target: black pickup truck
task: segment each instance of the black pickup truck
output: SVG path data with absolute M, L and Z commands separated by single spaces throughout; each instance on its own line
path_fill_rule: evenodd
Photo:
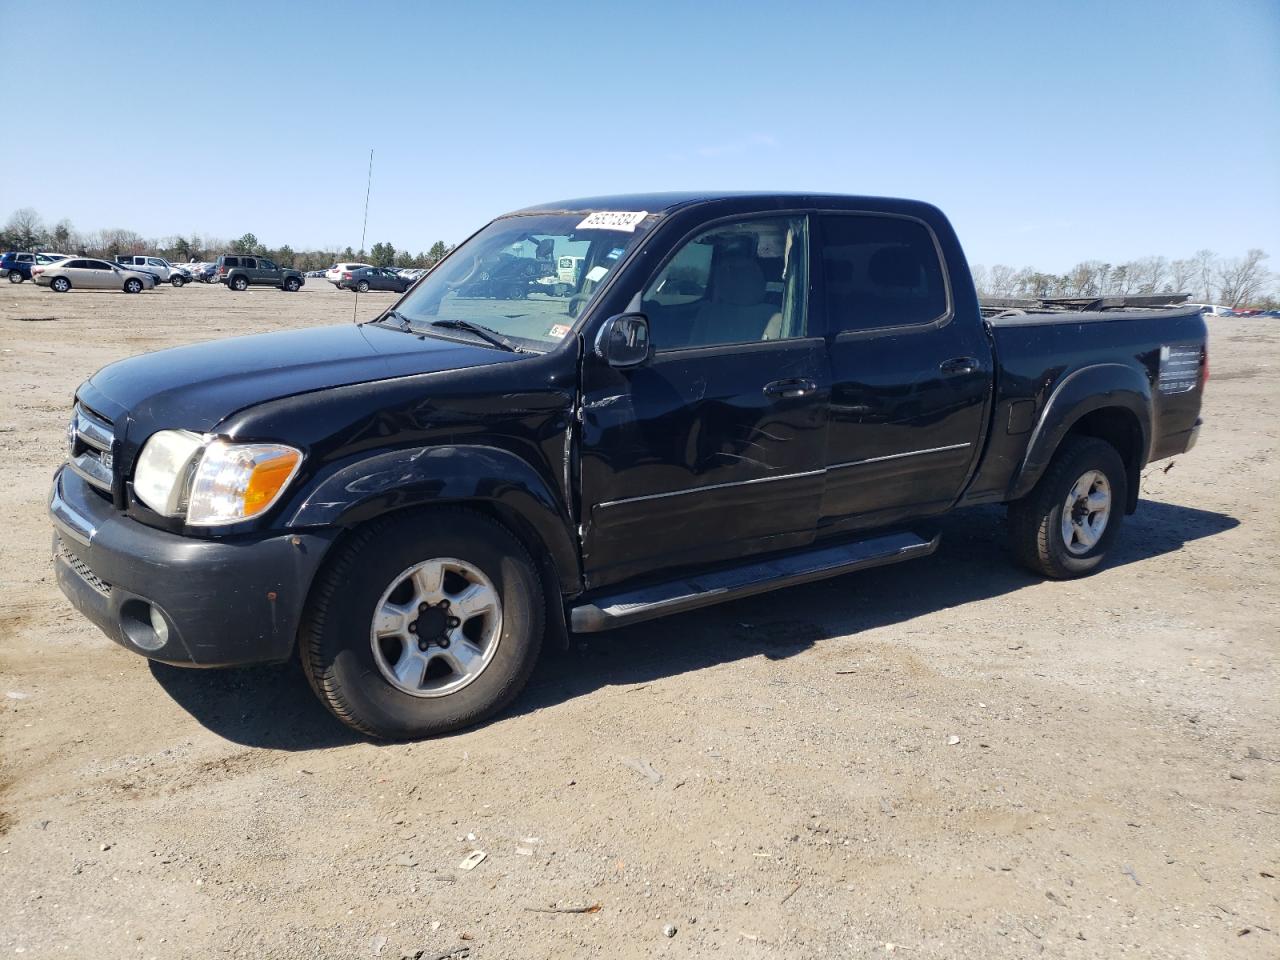
M 210 667 L 299 657 L 314 690 L 339 719 L 368 734 L 395 739 L 430 735 L 482 720 L 507 704 L 526 682 L 546 636 L 550 642 L 850 571 L 926 556 L 939 546 L 931 520 L 966 504 L 1008 503 L 1014 556 L 1044 577 L 1074 577 L 1094 570 L 1137 503 L 1143 465 L 1193 447 L 1208 368 L 1205 324 L 1197 308 L 983 317 L 965 258 L 947 218 L 924 202 L 842 196 L 754 194 L 604 197 L 547 204 L 498 218 L 468 239 L 383 315 L 369 323 L 280 332 L 174 349 L 109 365 L 80 386 L 50 502 L 58 583 L 77 607 L 122 647 L 164 662 Z M 501 300 L 464 295 L 477 278 L 511 257 L 576 264 L 571 290 Z

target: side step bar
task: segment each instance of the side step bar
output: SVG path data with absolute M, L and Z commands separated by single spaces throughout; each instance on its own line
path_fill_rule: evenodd
M 928 541 L 913 533 L 893 533 L 848 544 L 828 547 L 602 597 L 573 607 L 570 613 L 570 627 L 573 632 L 597 632 L 777 589 L 930 555 L 937 549 L 940 537 L 936 535 Z

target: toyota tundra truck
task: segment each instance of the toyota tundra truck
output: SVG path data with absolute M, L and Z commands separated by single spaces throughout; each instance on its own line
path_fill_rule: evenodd
M 457 248 L 390 308 L 369 322 L 230 339 L 139 356 L 106 366 L 78 388 L 49 506 L 57 581 L 75 606 L 121 647 L 162 662 L 203 668 L 299 658 L 313 690 L 339 720 L 372 737 L 417 739 L 479 722 L 504 708 L 522 689 L 545 643 L 934 553 L 940 515 L 971 504 L 1007 504 L 1012 556 L 1044 578 L 1072 578 L 1097 570 L 1138 502 L 1145 464 L 1192 449 L 1208 367 L 1205 322 L 1198 307 L 1062 313 L 1017 310 L 985 319 L 957 235 L 938 208 L 909 200 L 809 194 L 722 193 L 619 196 L 549 203 L 498 217 Z M 571 314 L 564 298 L 533 291 L 517 301 L 465 295 L 496 263 L 575 256 L 590 298 Z

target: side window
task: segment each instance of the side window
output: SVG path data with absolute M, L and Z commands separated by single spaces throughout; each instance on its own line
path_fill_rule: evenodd
M 240 266 L 239 257 L 228 256 L 223 258 L 223 265 L 226 267 L 235 267 Z
M 160 267 L 167 265 L 163 261 L 157 258 L 148 258 L 146 262 L 150 265 Z
M 264 259 L 258 259 L 258 268 L 266 270 L 276 270 L 277 268 L 272 262 Z
M 256 263 L 255 258 L 249 257 L 244 257 L 241 262 L 241 266 L 248 269 L 256 269 Z
M 88 267 L 88 262 L 82 259 L 78 259 L 65 264 L 69 268 L 73 268 L 80 269 Z
M 650 320 L 651 337 L 657 350 L 755 342 L 805 336 L 807 327 L 807 218 L 800 215 L 745 220 L 713 226 L 685 243 L 658 272 L 642 293 L 642 308 Z
M 822 215 L 821 220 L 821 251 L 824 279 L 824 297 L 828 329 L 833 333 L 929 323 L 944 315 L 948 305 L 944 273 L 931 232 L 919 221 L 890 217 L 855 215 Z

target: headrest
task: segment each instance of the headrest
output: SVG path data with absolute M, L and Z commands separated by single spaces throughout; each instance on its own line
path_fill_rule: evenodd
M 763 301 L 766 290 L 766 284 L 763 272 L 755 259 L 737 254 L 728 254 L 718 261 L 715 277 L 714 296 L 716 302 L 736 306 L 745 306 L 758 304 Z
M 918 285 L 921 278 L 922 266 L 919 259 L 911 248 L 903 246 L 883 247 L 871 256 L 868 265 L 868 277 L 876 285 L 886 287 L 913 288 Z

